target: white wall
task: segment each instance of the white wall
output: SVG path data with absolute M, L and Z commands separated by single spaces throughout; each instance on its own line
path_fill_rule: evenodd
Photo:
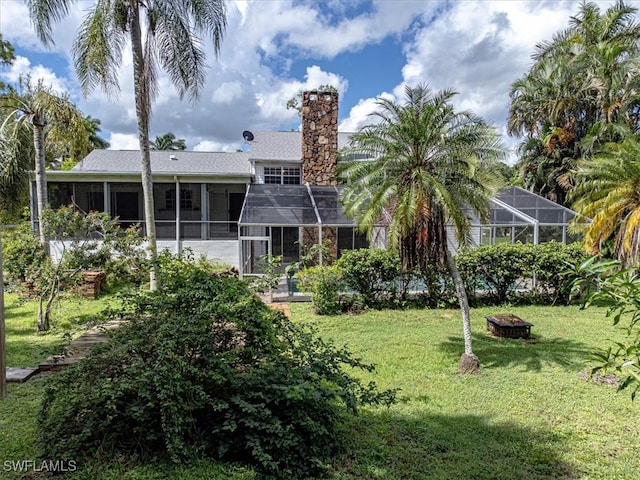
M 181 249 L 189 248 L 193 253 L 195 258 L 199 258 L 202 254 L 212 261 L 216 261 L 228 264 L 239 269 L 239 245 L 238 240 L 185 240 L 181 242 Z M 177 254 L 176 242 L 171 240 L 158 240 L 157 243 L 158 250 L 168 250 Z
M 200 240 L 186 241 L 181 242 L 182 249 L 189 248 L 193 251 L 194 256 L 197 260 L 203 253 L 208 259 L 228 264 L 239 269 L 239 244 L 238 240 L 208 240 L 204 241 Z M 157 246 L 158 250 L 168 250 L 173 253 L 177 253 L 176 242 L 171 240 L 157 240 Z M 62 255 L 63 247 L 62 242 L 50 242 L 51 255 L 54 261 L 58 261 Z M 141 248 L 141 255 L 144 255 L 144 248 Z M 67 249 L 71 242 L 66 242 Z

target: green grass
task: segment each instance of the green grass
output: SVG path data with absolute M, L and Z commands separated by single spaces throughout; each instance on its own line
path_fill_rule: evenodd
M 313 315 L 309 305 L 294 304 L 291 308 L 294 320 L 314 323 L 322 337 L 347 346 L 361 358 L 378 366 L 374 374 L 360 374 L 384 388 L 400 388 L 397 404 L 390 408 L 368 408 L 341 426 L 348 438 L 345 453 L 331 461 L 332 480 L 397 479 L 417 480 L 434 479 L 640 479 L 640 456 L 636 455 L 640 439 L 640 402 L 632 402 L 627 393 L 617 393 L 614 388 L 585 381 L 580 375 L 591 366 L 589 355 L 593 350 L 625 337 L 624 328 L 614 328 L 602 309 L 580 310 L 576 307 L 522 307 L 472 310 L 474 350 L 482 364 L 481 375 L 463 376 L 456 374 L 456 364 L 463 350 L 460 313 L 454 310 L 372 311 L 356 316 L 321 317 Z M 35 421 L 43 379 L 34 379 L 23 385 L 10 385 L 8 398 L 0 402 L 0 470 L 4 461 L 35 457 Z M 255 474 L 241 467 L 218 465 L 206 461 L 190 467 L 170 467 L 152 464 L 131 468 L 125 459 L 115 459 L 114 466 L 94 465 L 67 477 L 73 480 L 150 479 L 212 479 L 255 480 Z M 485 315 L 511 312 L 534 324 L 530 341 L 498 339 L 486 335 Z M 10 324 L 25 322 L 15 310 L 16 315 L 8 319 L 8 333 L 17 328 Z M 0 472 L 1 478 L 20 478 L 19 474 Z M 35 335 L 30 340 L 40 342 L 45 337 Z
M 37 333 L 36 326 L 38 305 L 36 301 L 25 301 L 15 294 L 5 294 L 6 347 L 7 365 L 13 367 L 35 367 L 43 360 L 51 355 L 60 353 L 63 346 L 67 344 L 69 335 L 74 339 L 86 330 L 85 324 L 95 321 L 98 314 L 106 307 L 110 300 L 109 296 L 103 296 L 94 301 L 80 298 L 70 298 L 57 302 L 52 311 L 51 329 L 45 333 Z
M 454 478 L 518 479 L 569 478 L 592 479 L 631 479 L 640 476 L 640 461 L 636 449 L 640 439 L 640 427 L 635 420 L 640 412 L 640 404 L 631 402 L 627 393 L 616 393 L 615 388 L 583 381 L 580 374 L 590 368 L 589 355 L 594 349 L 608 345 L 607 338 L 622 339 L 624 330 L 613 328 L 601 309 L 580 310 L 576 307 L 521 307 L 510 309 L 477 309 L 472 312 L 474 350 L 482 364 L 482 374 L 475 376 L 456 375 L 456 364 L 463 350 L 460 313 L 453 310 L 413 310 L 405 312 L 370 312 L 362 316 L 324 318 L 310 315 L 306 306 L 293 306 L 294 317 L 307 317 L 320 329 L 324 337 L 349 346 L 356 354 L 377 365 L 377 374 L 368 376 L 382 387 L 400 386 L 399 403 L 389 410 L 369 410 L 347 428 L 359 431 L 352 443 L 353 452 L 336 467 L 336 478 L 352 479 L 361 478 L 449 479 Z M 532 341 L 498 339 L 486 335 L 485 316 L 509 311 L 534 324 Z

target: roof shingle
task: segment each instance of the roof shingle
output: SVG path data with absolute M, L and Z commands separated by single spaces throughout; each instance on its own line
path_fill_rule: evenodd
M 182 151 L 159 151 L 155 150 L 150 152 L 151 158 L 151 169 L 154 174 L 195 174 L 218 175 L 238 175 L 251 176 L 251 167 L 247 153 L 241 152 L 204 152 Z M 84 172 L 125 173 L 141 173 L 141 159 L 139 150 L 93 150 L 84 160 L 74 167 L 71 171 Z

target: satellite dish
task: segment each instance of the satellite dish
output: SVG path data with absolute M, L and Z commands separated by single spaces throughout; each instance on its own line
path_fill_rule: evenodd
M 245 141 L 249 142 L 254 140 L 254 134 L 250 131 L 247 130 L 243 131 L 242 135 Z

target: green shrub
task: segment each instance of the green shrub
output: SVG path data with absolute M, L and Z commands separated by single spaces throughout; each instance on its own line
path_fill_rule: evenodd
M 44 458 L 75 459 L 105 455 L 126 455 L 130 458 L 168 457 L 175 462 L 186 462 L 206 456 L 219 459 L 250 463 L 260 471 L 277 478 L 304 478 L 321 474 L 326 463 L 339 444 L 336 427 L 346 412 L 354 412 L 360 404 L 392 403 L 394 391 L 379 392 L 373 384 L 364 385 L 346 373 L 345 366 L 373 370 L 343 350 L 322 341 L 310 328 L 290 322 L 282 313 L 270 310 L 239 279 L 215 273 L 207 264 L 164 258 L 161 263 L 159 289 L 124 298 L 122 307 L 113 313 L 127 321 L 112 334 L 110 341 L 95 348 L 86 359 L 50 378 L 45 389 L 39 424 L 39 436 Z
M 580 242 L 567 245 L 555 242 L 546 242 L 534 247 L 534 258 L 533 271 L 535 275 L 535 299 L 537 303 L 546 304 L 568 304 L 571 299 L 571 290 L 568 284 L 572 277 L 573 270 L 572 266 L 579 265 L 590 257 Z
M 531 274 L 534 257 L 533 244 L 509 243 L 500 243 L 493 245 L 482 245 L 472 248 L 463 249 L 456 255 L 456 263 L 467 285 L 468 294 L 472 296 L 475 291 L 483 290 L 487 291 L 487 299 L 496 304 L 506 303 L 513 299 L 514 294 L 519 282 L 523 284 L 523 279 Z
M 380 306 L 385 302 L 394 301 L 398 293 L 398 280 L 401 274 L 401 263 L 397 252 L 385 249 L 356 249 L 345 252 L 336 263 L 342 272 L 344 281 L 346 285 L 361 295 L 365 304 L 371 306 Z
M 461 250 L 456 257 L 456 262 L 465 281 L 468 294 L 471 298 L 477 292 L 486 292 L 484 296 L 476 297 L 474 301 L 494 304 L 515 303 L 527 300 L 533 303 L 544 304 L 568 303 L 570 299 L 570 290 L 565 286 L 571 275 L 571 265 L 582 262 L 587 256 L 579 243 L 567 245 L 555 242 L 548 242 L 536 245 L 516 243 L 515 244 L 501 243 L 493 245 L 485 245 Z M 522 291 L 519 287 L 525 287 L 526 291 Z
M 3 233 L 3 264 L 5 277 L 10 283 L 19 284 L 25 282 L 34 283 L 40 275 L 46 260 L 46 254 L 40 243 L 39 239 L 34 233 L 29 222 L 23 221 L 15 228 L 7 230 Z
M 147 277 L 149 265 L 142 244 L 143 240 L 134 225 L 126 230 L 119 226 L 116 219 L 110 217 L 108 213 L 94 211 L 87 213 L 81 212 L 71 206 L 65 206 L 45 211 L 43 218 L 43 227 L 45 234 L 50 241 L 57 243 L 57 255 L 65 270 L 78 272 L 84 270 L 102 270 L 107 276 L 107 281 L 113 283 L 141 283 Z
M 341 270 L 335 265 L 333 266 L 317 266 L 308 268 L 298 273 L 299 283 L 299 288 L 303 291 L 312 293 L 312 302 L 316 313 L 320 315 L 335 315 L 341 313 L 344 309 L 345 304 L 343 298 L 346 285 L 343 280 Z
M 640 281 L 637 269 L 633 268 L 622 269 L 620 263 L 616 260 L 599 260 L 592 256 L 576 267 L 575 272 L 579 274 L 572 283 L 573 288 L 586 292 L 583 302 L 583 309 L 592 305 L 607 306 L 607 317 L 612 318 L 614 326 L 622 323 L 628 323 L 626 340 L 613 343 L 608 347 L 594 352 L 593 356 L 597 363 L 590 373 L 606 375 L 612 373 L 619 377 L 618 390 L 629 389 L 633 401 L 640 389 Z
M 425 290 L 419 295 L 413 299 L 411 303 L 419 305 L 424 305 L 433 308 L 457 308 L 458 303 L 452 278 L 446 268 L 439 268 L 435 266 L 429 266 L 429 268 L 415 270 L 409 278 L 419 280 L 424 284 Z

